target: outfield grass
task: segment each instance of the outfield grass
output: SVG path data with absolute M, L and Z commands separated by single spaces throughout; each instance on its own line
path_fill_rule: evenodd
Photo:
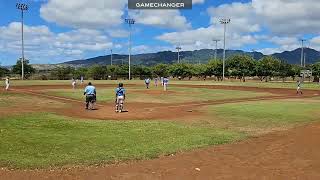
M 320 101 L 310 100 L 283 100 L 279 101 L 266 101 L 252 102 L 238 103 L 226 104 L 214 106 L 209 106 L 208 110 L 210 114 L 220 120 L 229 122 L 229 127 L 255 128 L 264 129 L 275 127 L 287 126 L 306 123 L 314 121 L 319 120 L 319 113 L 317 107 L 319 105 Z
M 76 121 L 69 118 L 48 114 L 41 114 L 30 114 L 0 119 L 0 166 L 14 168 L 48 168 L 53 166 L 74 165 L 87 165 L 104 163 L 127 160 L 147 159 L 158 157 L 158 156 L 201 147 L 226 143 L 244 138 L 245 134 L 223 130 L 218 130 L 213 128 L 190 126 L 172 122 L 163 122 L 131 121 L 122 122 L 106 121 Z
M 143 86 L 139 87 L 130 87 L 126 88 L 127 92 L 127 100 L 131 102 L 141 102 L 164 103 L 174 103 L 193 102 L 197 101 L 218 100 L 230 99 L 241 98 L 246 98 L 262 96 L 268 96 L 273 95 L 269 93 L 253 92 L 244 91 L 230 90 L 207 89 L 203 88 L 188 88 L 174 87 L 170 87 L 168 92 L 164 92 L 161 87 L 156 88 L 154 87 L 148 90 Z M 44 91 L 48 94 L 63 97 L 71 98 L 79 100 L 83 100 L 84 98 L 82 89 L 78 89 L 74 90 L 70 89 L 52 89 Z M 107 102 L 114 102 L 114 89 L 110 88 L 97 88 L 98 96 L 98 101 Z
M 184 84 L 189 85 L 187 84 L 194 85 L 220 85 L 241 86 L 255 87 L 270 88 L 287 88 L 294 89 L 298 86 L 296 82 L 284 82 L 286 83 L 280 82 L 260 82 L 258 81 L 254 82 L 250 81 L 246 82 L 219 82 L 210 80 L 204 81 L 186 81 L 188 80 L 180 81 L 176 80 L 172 80 L 168 83 L 171 84 Z M 28 80 L 22 81 L 18 80 L 14 80 L 10 82 L 12 86 L 37 85 L 70 85 L 71 88 L 71 80 L 52 80 L 48 81 L 36 80 Z M 116 86 L 120 81 L 126 85 L 129 84 L 133 84 L 144 85 L 144 81 L 142 80 L 134 80 L 130 81 L 126 80 L 113 81 L 109 80 L 86 80 L 85 83 L 86 85 L 89 81 L 96 85 L 103 84 L 112 84 Z M 320 89 L 320 85 L 317 83 L 312 83 L 306 82 L 303 84 L 303 88 L 308 89 Z

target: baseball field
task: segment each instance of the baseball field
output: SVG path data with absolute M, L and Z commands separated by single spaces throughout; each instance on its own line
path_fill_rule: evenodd
M 320 112 L 318 108 L 320 101 L 320 85 L 309 83 L 303 84 L 303 95 L 296 95 L 296 83 L 273 83 L 257 82 L 235 83 L 217 83 L 210 81 L 171 81 L 167 92 L 160 86 L 146 89 L 143 81 L 123 81 L 127 93 L 124 107 L 127 112 L 114 113 L 114 91 L 119 81 L 91 81 L 97 87 L 97 99 L 96 110 L 91 111 L 85 110 L 83 91 L 85 84 L 78 85 L 76 89 L 72 89 L 70 81 L 12 81 L 10 91 L 0 90 L 0 179 L 140 179 L 289 179 L 293 177 L 300 179 L 320 179 Z

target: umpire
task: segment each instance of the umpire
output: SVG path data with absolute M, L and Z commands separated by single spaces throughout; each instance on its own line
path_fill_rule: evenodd
M 84 95 L 86 95 L 86 109 L 88 109 L 90 101 L 91 102 L 95 102 L 96 100 L 96 90 L 95 86 L 93 86 L 91 82 L 89 82 L 84 91 Z

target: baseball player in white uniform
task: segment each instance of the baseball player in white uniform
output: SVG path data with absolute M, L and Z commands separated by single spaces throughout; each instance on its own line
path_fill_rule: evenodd
M 8 91 L 9 90 L 10 82 L 9 77 L 7 77 L 5 81 L 5 90 Z

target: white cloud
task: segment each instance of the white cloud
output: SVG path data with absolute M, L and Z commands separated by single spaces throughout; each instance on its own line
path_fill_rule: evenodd
M 206 1 L 204 0 L 193 0 L 192 3 L 195 4 L 202 4 Z
M 183 16 L 181 15 L 179 10 L 138 10 L 140 11 L 131 12 L 130 15 L 132 17 L 136 20 L 136 23 L 141 24 L 154 26 L 164 28 L 168 28 L 180 30 L 186 29 L 191 27 L 191 24 L 187 22 L 187 19 Z
M 181 32 L 166 33 L 160 36 L 156 37 L 156 39 L 160 40 L 165 41 L 173 45 L 178 45 L 182 46 L 185 50 L 190 50 L 208 48 L 212 48 L 214 47 L 212 39 L 221 39 L 222 36 L 223 38 L 223 29 L 220 27 L 211 26 L 207 28 L 200 28 L 193 30 L 189 30 Z M 255 37 L 250 35 L 242 35 L 235 33 L 228 33 L 227 38 L 226 36 L 227 42 L 227 48 L 238 48 L 243 46 L 245 45 L 258 43 Z
M 230 18 L 232 22 L 228 25 L 230 30 L 230 31 L 239 33 L 256 32 L 260 31 L 261 29 L 260 25 L 259 25 L 252 7 L 251 3 L 234 3 L 230 4 L 224 4 L 217 7 L 208 8 L 208 12 L 211 17 L 211 23 L 214 24 L 220 24 L 219 20 L 222 18 Z
M 63 26 L 81 28 L 91 29 L 100 28 L 104 28 L 112 26 L 116 26 L 124 22 L 121 17 L 124 15 L 124 10 L 127 0 L 117 0 L 115 1 L 107 0 L 49 0 L 48 3 L 42 5 L 40 9 L 40 13 L 42 18 L 49 22 L 53 22 Z
M 320 5 L 319 0 L 268 0 L 270 1 L 262 0 L 253 0 L 252 3 L 253 8 L 256 14 L 259 18 L 261 23 L 265 25 L 273 32 L 278 34 L 293 35 L 297 35 L 309 33 L 319 33 L 320 23 L 320 12 L 319 14 Z
M 67 32 L 63 33 L 54 33 L 50 31 L 48 27 L 44 26 L 30 26 L 24 25 L 25 39 L 25 47 L 26 57 L 32 60 L 37 59 L 42 59 L 47 60 L 51 58 L 63 58 L 71 59 L 83 56 L 88 52 L 96 52 L 103 51 L 112 47 L 113 43 L 101 31 L 86 29 L 80 29 Z M 15 54 L 20 57 L 21 45 L 21 36 L 20 23 L 16 22 L 11 22 L 8 26 L 4 26 L 0 27 L 0 45 L 2 48 L 0 50 L 9 53 Z M 64 60 L 66 59 L 59 59 Z

